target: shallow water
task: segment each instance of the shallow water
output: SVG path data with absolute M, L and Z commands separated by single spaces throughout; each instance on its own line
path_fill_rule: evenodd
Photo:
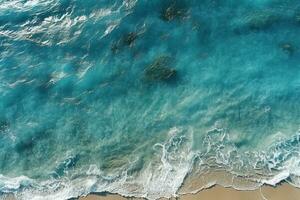
M 154 0 L 103 0 L 99 2 L 78 0 L 67 1 L 61 0 L 0 1 L 0 194 L 14 193 L 20 199 L 65 199 L 89 193 L 106 191 L 129 196 L 141 196 L 151 199 L 174 196 L 185 179 L 194 174 L 217 169 L 225 170 L 236 176 L 243 177 L 255 187 L 265 184 L 274 185 L 283 180 L 300 187 L 300 57 L 300 3 L 296 0 L 214 1 Z M 239 184 L 232 186 L 242 190 L 248 187 L 238 188 Z

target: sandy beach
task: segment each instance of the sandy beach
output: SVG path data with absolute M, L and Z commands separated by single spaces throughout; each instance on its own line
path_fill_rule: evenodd
M 215 186 L 211 188 L 201 191 L 195 194 L 180 195 L 177 199 L 186 200 L 300 200 L 300 189 L 294 187 L 290 185 L 285 183 L 276 187 L 264 186 L 259 189 L 252 191 L 239 191 L 234 189 L 221 187 L 222 186 Z M 134 200 L 138 200 L 138 198 L 127 198 L 117 195 L 109 195 L 111 194 L 103 195 L 96 195 L 89 195 L 86 197 L 82 197 L 78 200 L 124 200 L 129 199 Z

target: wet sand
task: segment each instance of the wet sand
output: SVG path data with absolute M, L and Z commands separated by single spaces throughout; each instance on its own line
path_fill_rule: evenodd
M 238 191 L 234 189 L 221 187 L 222 186 L 215 186 L 211 188 L 201 191 L 195 194 L 188 194 L 179 196 L 177 199 L 184 200 L 300 200 L 300 189 L 294 187 L 288 184 L 283 184 L 276 187 L 264 186 L 259 189 L 252 191 Z M 109 194 L 105 195 L 89 195 L 86 197 L 82 197 L 78 200 L 127 200 L 129 199 L 134 200 L 138 200 L 138 198 L 127 198 L 117 195 L 112 195 Z

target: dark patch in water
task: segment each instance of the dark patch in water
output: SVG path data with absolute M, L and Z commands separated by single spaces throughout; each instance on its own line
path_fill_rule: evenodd
M 186 4 L 182 1 L 175 0 L 171 0 L 165 5 L 163 7 L 160 13 L 160 18 L 165 21 L 167 21 L 178 20 L 183 19 L 188 16 L 188 9 Z
M 280 47 L 282 51 L 291 56 L 292 55 L 293 55 L 296 49 L 295 48 L 293 44 L 291 43 L 283 43 L 279 45 L 281 46 Z
M 27 137 L 22 139 L 15 145 L 15 149 L 17 153 L 21 154 L 23 153 L 27 153 L 31 151 L 39 141 L 45 139 L 49 136 L 49 132 L 47 131 L 39 131 L 35 133 L 34 136 L 27 136 Z
M 78 162 L 80 158 L 80 157 L 77 153 L 76 155 L 68 158 L 58 165 L 55 170 L 53 174 L 53 177 L 58 178 L 64 175 L 66 172 L 68 170 L 75 167 Z
M 252 30 L 261 30 L 266 29 L 270 27 L 275 24 L 275 23 L 279 21 L 279 17 L 278 16 L 266 13 L 258 13 L 257 15 L 253 16 L 249 22 L 248 23 L 249 28 Z
M 246 34 L 255 31 L 263 31 L 267 30 L 271 28 L 276 24 L 282 21 L 281 17 L 277 15 L 274 13 L 267 11 L 255 11 L 241 18 L 242 24 L 235 28 L 234 31 L 235 33 L 240 34 Z
M 133 46 L 135 41 L 138 39 L 139 35 L 139 33 L 137 32 L 131 32 L 123 34 L 119 40 L 112 43 L 111 47 L 111 51 L 115 54 L 122 50 L 125 47 L 131 47 Z
M 117 53 L 121 50 L 121 48 L 118 42 L 113 42 L 111 46 L 111 49 L 112 53 L 116 54 Z
M 240 148 L 247 145 L 248 143 L 249 145 L 249 141 L 245 139 L 244 139 L 242 140 L 241 140 L 237 142 L 234 143 L 237 148 Z
M 9 122 L 7 120 L 3 119 L 0 118 L 0 132 L 2 132 L 8 129 L 9 127 Z
M 171 58 L 167 56 L 163 56 L 156 58 L 144 71 L 144 75 L 146 80 L 151 81 L 162 81 L 166 82 L 174 80 L 177 76 L 177 72 L 174 68 L 170 67 L 171 63 Z
M 33 138 L 29 138 L 29 139 L 22 141 L 16 144 L 15 148 L 18 153 L 22 153 L 27 151 L 31 151 L 33 148 L 35 144 L 34 145 L 34 140 Z
M 50 88 L 51 90 L 51 85 L 49 81 L 50 81 L 50 79 L 46 81 L 39 82 L 36 87 L 37 92 L 42 96 L 48 96 L 49 92 Z
M 129 33 L 125 35 L 124 35 L 122 40 L 124 45 L 129 46 L 131 46 L 138 37 L 138 34 L 135 32 L 131 32 Z

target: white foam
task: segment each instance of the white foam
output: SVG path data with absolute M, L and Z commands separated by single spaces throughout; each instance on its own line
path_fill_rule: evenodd
M 290 176 L 290 173 L 287 171 L 283 171 L 279 173 L 271 178 L 271 179 L 264 180 L 260 181 L 265 184 L 275 186 L 282 181 L 286 179 Z
M 91 192 L 104 192 L 117 193 L 126 196 L 146 197 L 148 199 L 157 199 L 163 197 L 170 197 L 175 196 L 184 179 L 191 169 L 195 155 L 191 149 L 192 143 L 192 131 L 178 128 L 170 129 L 169 138 L 165 143 L 156 144 L 157 152 L 157 158 L 161 161 L 157 163 L 154 161 L 148 164 L 148 166 L 136 176 L 127 174 L 128 168 L 124 168 L 114 175 L 106 175 L 95 165 L 91 165 L 84 175 L 72 180 L 65 179 L 59 180 L 50 180 L 38 183 L 26 177 L 10 178 L 1 176 L 1 191 L 9 193 L 13 192 L 17 195 L 18 199 L 48 200 L 61 199 L 66 199 L 79 196 L 86 195 Z
M 9 192 L 18 190 L 21 186 L 30 185 L 33 181 L 33 180 L 25 176 L 23 176 L 11 178 L 1 175 L 0 176 L 0 191 L 5 192 Z
M 130 165 L 118 170 L 111 174 L 107 174 L 102 171 L 95 165 L 90 165 L 89 169 L 72 180 L 66 179 L 57 180 L 55 179 L 42 182 L 38 182 L 25 176 L 11 178 L 0 175 L 0 191 L 7 193 L 15 193 L 20 200 L 27 199 L 39 200 L 44 199 L 48 200 L 57 199 L 67 199 L 88 194 L 92 192 L 105 192 L 116 193 L 125 196 L 143 197 L 152 200 L 164 197 L 169 198 L 177 195 L 178 190 L 182 184 L 186 176 L 191 172 L 194 162 L 195 157 L 203 155 L 196 152 L 192 151 L 193 135 L 192 129 L 172 128 L 168 133 L 168 139 L 163 143 L 156 143 L 153 148 L 157 152 L 153 156 L 153 160 L 139 172 L 133 175 L 128 172 Z M 275 174 L 271 171 L 267 172 L 260 177 L 245 177 L 245 184 L 243 181 L 243 174 L 236 174 L 238 178 L 237 181 L 232 180 L 232 183 L 224 186 L 234 188 L 238 190 L 251 190 L 256 189 L 264 184 L 275 186 L 282 181 L 286 180 L 294 186 L 300 186 L 300 164 L 299 155 L 293 153 L 293 156 L 279 165 L 273 165 L 279 172 Z M 216 161 L 224 164 L 223 166 L 231 167 L 230 158 L 229 156 L 231 148 L 226 148 L 223 155 L 219 154 Z M 257 154 L 254 158 L 269 161 L 274 160 L 274 157 L 278 156 L 276 148 L 275 152 L 271 152 L 268 158 L 266 153 Z M 214 148 L 210 150 L 213 151 L 215 147 L 213 143 L 215 139 L 222 141 L 227 140 L 223 134 L 216 138 L 212 134 L 209 143 Z M 208 187 L 219 183 L 218 180 L 210 180 Z M 133 167 L 138 159 L 130 162 Z M 203 188 L 198 189 L 190 192 L 202 190 Z M 200 163 L 205 164 L 205 162 Z

